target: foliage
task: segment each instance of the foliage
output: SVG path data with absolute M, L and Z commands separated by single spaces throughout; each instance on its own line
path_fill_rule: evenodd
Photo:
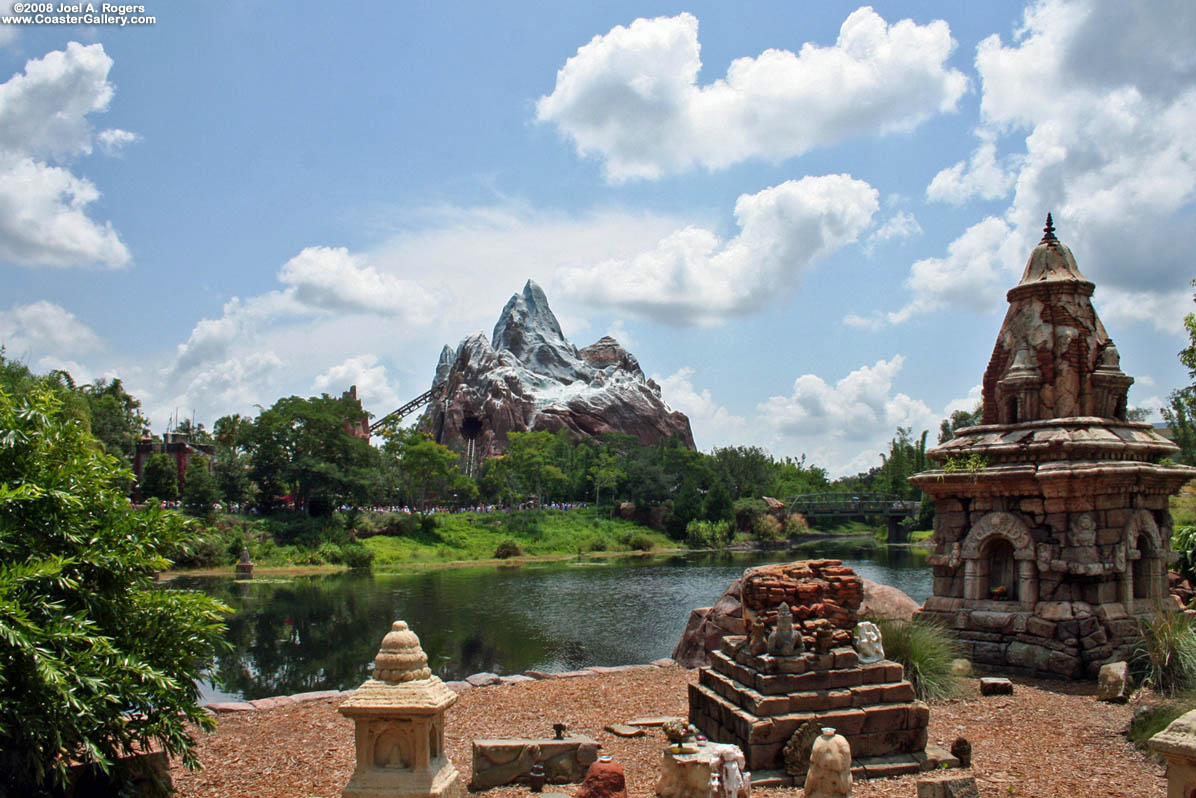
M 655 542 L 651 536 L 641 532 L 633 535 L 628 539 L 626 544 L 631 550 L 638 551 L 651 551 L 655 546 Z
M 518 542 L 512 539 L 506 539 L 499 543 L 494 552 L 495 559 L 505 559 L 523 556 L 523 551 Z
M 968 473 L 975 474 L 988 466 L 988 458 L 978 452 L 973 452 L 968 455 L 956 455 L 948 458 L 943 464 L 943 470 L 947 473 Z
M 1135 646 L 1130 662 L 1131 669 L 1138 683 L 1149 686 L 1161 694 L 1173 695 L 1186 690 L 1196 689 L 1196 623 L 1191 616 L 1181 612 L 1169 611 L 1160 608 L 1152 614 L 1139 620 L 1139 639 Z
M 951 671 L 951 662 L 962 655 L 962 649 L 956 639 L 943 627 L 934 623 L 921 620 L 905 621 L 889 619 L 877 619 L 876 623 L 880 629 L 886 658 L 899 663 L 903 666 L 906 678 L 912 683 L 919 698 L 925 700 L 949 698 L 958 691 L 958 681 Z
M 728 521 L 710 521 L 694 519 L 687 524 L 685 543 L 689 548 L 718 548 L 728 544 L 734 539 L 734 529 Z
M 980 425 L 983 417 L 983 405 L 978 403 L 971 411 L 957 410 L 952 413 L 949 419 L 944 419 L 941 423 L 938 441 L 940 445 L 954 438 L 957 431 L 963 428 Z
M 1191 581 L 1196 581 L 1196 526 L 1177 526 L 1173 531 L 1171 539 L 1171 547 L 1179 555 L 1174 567 L 1181 576 Z
M 328 515 L 339 505 L 359 506 L 370 503 L 378 490 L 379 452 L 363 440 L 346 432 L 346 422 L 357 420 L 360 410 L 352 399 L 324 396 L 307 399 L 293 396 L 281 399 L 260 414 L 243 436 L 250 458 L 250 474 L 259 487 L 259 502 L 267 509 L 275 508 L 284 494 L 293 494 L 297 506 L 314 516 Z
M 751 498 L 749 499 L 739 499 L 733 503 L 733 513 L 737 529 L 743 532 L 750 532 L 754 530 L 756 519 L 768 513 L 768 505 L 760 499 Z
M 712 468 L 729 491 L 732 499 L 753 498 L 772 494 L 776 482 L 774 470 L 775 462 L 765 450 L 759 447 L 736 446 L 736 447 L 716 448 L 713 452 Z
M 174 501 L 178 499 L 179 493 L 176 461 L 168 454 L 160 452 L 151 455 L 143 466 L 140 487 L 140 491 L 143 499 L 157 499 L 161 501 Z
M 1170 393 L 1167 406 L 1160 409 L 1161 414 L 1171 431 L 1173 442 L 1180 448 L 1180 452 L 1175 458 L 1179 463 L 1190 465 L 1196 464 L 1196 388 L 1189 386 Z
M 217 442 L 212 474 L 221 497 L 228 504 L 242 505 L 251 501 L 256 492 L 255 488 L 249 477 L 250 462 L 248 456 L 236 449 Z
M 184 487 L 182 493 L 182 503 L 187 512 L 193 515 L 205 517 L 211 514 L 220 497 L 218 486 L 210 470 L 208 458 L 196 455 L 190 458 L 185 474 Z
M 775 542 L 781 540 L 783 528 L 781 523 L 774 516 L 766 514 L 756 516 L 753 520 L 752 527 L 753 534 L 756 539 L 762 542 Z
M 473 500 L 477 492 L 476 484 L 458 469 L 458 455 L 448 448 L 437 443 L 422 431 L 398 431 L 390 434 L 382 450 L 384 459 L 394 477 L 393 481 L 401 496 L 405 496 L 422 514 L 429 510 L 428 499 L 435 498 L 444 503 Z
M 16 398 L 0 390 L 0 650 L 0 767 L 13 794 L 38 795 L 50 784 L 63 785 L 71 759 L 105 770 L 131 747 L 156 743 L 189 766 L 196 766 L 188 723 L 209 730 L 214 721 L 198 704 L 197 678 L 222 645 L 224 605 L 202 595 L 153 588 L 153 572 L 167 568 L 166 549 L 185 543 L 191 529 L 181 516 L 153 507 L 135 511 L 124 495 L 120 482 L 128 477 L 112 456 L 102 453 L 80 420 L 63 417 L 63 404 L 50 386 L 41 385 Z
M 537 504 L 541 504 L 546 494 L 551 497 L 557 495 L 567 483 L 567 478 L 561 468 L 553 462 L 554 435 L 545 431 L 531 432 L 511 432 L 507 434 L 508 446 L 503 455 L 492 461 L 490 471 L 494 480 L 504 488 L 503 495 L 513 500 L 534 499 Z
M 784 526 L 784 536 L 791 538 L 810 532 L 810 527 L 804 516 L 799 513 L 791 513 L 786 519 Z

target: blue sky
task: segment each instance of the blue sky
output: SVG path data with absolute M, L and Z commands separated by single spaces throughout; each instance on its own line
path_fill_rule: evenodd
M 1196 141 L 1196 6 L 1186 1 L 1049 0 L 1037 3 L 636 3 L 388 4 L 145 3 L 152 26 L 0 25 L 0 342 L 37 371 L 66 367 L 78 380 L 121 376 L 160 432 L 175 409 L 204 423 L 292 394 L 336 393 L 355 382 L 368 409 L 380 415 L 428 388 L 440 349 L 479 329 L 489 333 L 505 301 L 531 277 L 544 288 L 567 336 L 580 347 L 613 333 L 663 387 L 666 402 L 690 415 L 699 448 L 752 443 L 847 474 L 873 465 L 898 425 L 933 430 L 950 410 L 973 405 L 1002 315 L 1048 210 L 1096 289 L 1095 303 L 1135 382 L 1130 404 L 1155 408 L 1189 379 L 1176 359 L 1191 298 Z

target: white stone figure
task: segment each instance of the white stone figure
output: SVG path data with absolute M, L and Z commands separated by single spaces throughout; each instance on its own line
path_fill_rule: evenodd
M 855 646 L 860 662 L 865 664 L 880 661 L 885 657 L 881 632 L 875 623 L 868 621 L 862 621 L 857 624 L 855 635 Z
M 716 798 L 750 798 L 750 773 L 744 770 L 747 761 L 738 746 L 727 744 L 716 747 L 716 756 L 712 760 L 712 781 L 717 771 L 722 790 L 721 795 L 715 794 Z
M 806 776 L 804 791 L 804 798 L 849 798 L 852 790 L 851 761 L 851 753 L 848 741 L 831 727 L 824 727 L 814 742 L 811 751 L 809 769 Z

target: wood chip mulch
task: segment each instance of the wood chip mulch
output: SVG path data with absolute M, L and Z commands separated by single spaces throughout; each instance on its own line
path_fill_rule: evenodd
M 930 739 L 947 748 L 958 735 L 966 736 L 974 748 L 972 769 L 958 772 L 976 776 L 981 797 L 1032 796 L 1051 798 L 1106 796 L 1153 798 L 1167 794 L 1163 767 L 1136 750 L 1122 734 L 1132 713 L 1128 707 L 1098 703 L 1093 696 L 1095 685 L 1015 680 L 1014 695 L 980 697 L 977 680 L 968 680 L 962 698 L 931 705 Z M 686 684 L 697 679 L 697 671 L 668 667 L 468 689 L 447 715 L 446 748 L 465 785 L 470 775 L 472 739 L 511 737 L 552 737 L 552 723 L 564 722 L 571 732 L 591 736 L 625 768 L 629 798 L 653 797 L 664 737 L 659 729 L 650 729 L 646 737 L 625 740 L 602 730 L 606 725 L 652 715 L 686 715 Z M 335 712 L 340 699 L 326 700 L 221 716 L 218 732 L 200 737 L 197 753 L 205 769 L 194 774 L 173 763 L 174 784 L 181 796 L 200 798 L 338 798 L 354 767 L 352 723 Z M 853 797 L 915 796 L 915 775 L 856 783 Z M 531 793 L 523 786 L 486 791 L 487 798 L 526 798 Z M 753 798 L 798 798 L 796 789 L 756 789 Z M 544 790 L 573 794 L 578 785 L 547 785 Z

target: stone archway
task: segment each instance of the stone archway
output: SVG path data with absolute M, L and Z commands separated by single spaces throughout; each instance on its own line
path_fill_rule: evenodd
M 1032 610 L 1037 601 L 1038 592 L 1035 543 L 1025 523 L 1012 513 L 997 511 L 983 516 L 968 533 L 963 543 L 961 556 L 964 561 L 964 599 L 969 600 L 988 600 L 992 577 L 1007 567 L 1003 560 L 1011 557 L 1013 566 L 1016 570 L 1016 583 L 1009 592 L 1010 598 L 1015 597 L 1022 609 Z M 995 556 L 1000 562 L 991 562 Z
M 1126 548 L 1126 567 L 1121 577 L 1120 591 L 1122 602 L 1128 612 L 1139 612 L 1148 610 L 1154 603 L 1161 602 L 1164 593 L 1166 553 L 1157 523 L 1150 511 L 1139 509 L 1134 511 L 1125 528 L 1122 545 Z

